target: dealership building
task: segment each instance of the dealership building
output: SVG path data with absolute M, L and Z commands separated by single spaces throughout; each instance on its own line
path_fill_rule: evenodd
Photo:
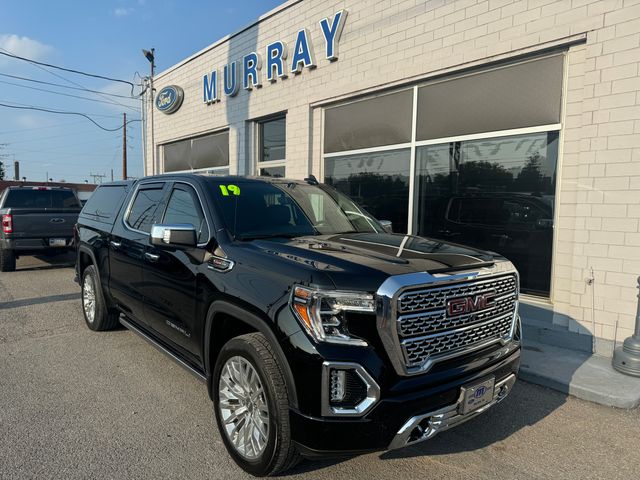
M 218 41 L 154 77 L 154 103 L 147 102 L 145 170 L 147 174 L 198 171 L 214 174 L 280 176 L 301 179 L 311 174 L 351 196 L 378 218 L 392 221 L 394 232 L 428 236 L 496 251 L 511 259 L 521 272 L 521 312 L 529 338 L 573 349 L 590 350 L 595 336 L 598 353 L 611 354 L 612 341 L 633 334 L 640 259 L 640 5 L 637 0 L 392 0 L 351 0 L 333 1 L 289 0 L 241 30 Z

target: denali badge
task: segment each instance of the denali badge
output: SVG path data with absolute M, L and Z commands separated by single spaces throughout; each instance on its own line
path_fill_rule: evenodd
M 479 295 L 453 299 L 448 301 L 446 307 L 448 316 L 450 317 L 459 315 L 472 313 L 478 311 L 487 309 L 492 307 L 494 303 L 492 303 L 496 296 L 495 294 L 483 294 Z

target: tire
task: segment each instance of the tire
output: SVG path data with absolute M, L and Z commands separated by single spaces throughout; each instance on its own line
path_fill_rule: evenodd
M 291 438 L 289 418 L 289 399 L 283 374 L 272 348 L 267 339 L 261 333 L 251 333 L 234 338 L 225 344 L 217 358 L 213 378 L 214 409 L 220 435 L 231 457 L 245 471 L 255 476 L 271 476 L 284 472 L 297 464 L 301 458 Z M 261 424 L 261 428 L 253 428 L 255 442 L 243 442 L 239 439 L 243 424 L 247 422 L 248 418 L 252 418 L 254 425 Z M 240 391 L 254 395 L 257 390 L 256 377 L 262 390 L 245 409 L 241 400 L 230 398 Z M 243 383 L 234 383 L 230 375 L 235 364 L 244 375 L 245 385 L 254 385 L 255 389 L 243 390 Z M 238 418 L 237 410 L 238 406 L 248 412 Z M 234 379 L 243 380 L 242 375 Z M 263 416 L 266 410 L 268 419 Z M 260 447 L 260 438 L 264 443 Z
M 83 271 L 81 286 L 82 290 L 81 299 L 84 318 L 89 329 L 96 331 L 101 331 L 110 330 L 116 327 L 119 322 L 119 313 L 108 309 L 103 294 L 98 277 L 98 273 L 97 269 L 94 265 L 90 265 Z
M 15 271 L 16 267 L 16 258 L 15 254 L 13 250 L 1 249 L 0 247 L 0 272 L 11 272 Z

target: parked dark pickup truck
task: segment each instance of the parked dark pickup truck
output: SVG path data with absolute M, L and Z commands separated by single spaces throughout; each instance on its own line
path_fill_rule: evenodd
M 67 252 L 73 249 L 73 230 L 82 207 L 74 190 L 67 188 L 37 186 L 39 187 L 9 187 L 0 194 L 0 213 L 2 224 L 0 235 L 0 271 L 6 272 L 15 270 L 16 260 L 21 255 L 43 254 L 48 255 Z
M 254 475 L 272 475 L 290 468 L 298 458 L 400 448 L 424 440 L 480 414 L 506 397 L 515 383 L 520 358 L 520 325 L 517 310 L 519 287 L 518 274 L 511 263 L 495 254 L 440 241 L 385 232 L 381 224 L 344 195 L 312 178 L 302 181 L 280 179 L 167 175 L 100 186 L 79 216 L 77 271 L 86 323 L 91 330 L 108 330 L 119 322 L 153 343 L 206 383 L 222 440 L 236 463 Z

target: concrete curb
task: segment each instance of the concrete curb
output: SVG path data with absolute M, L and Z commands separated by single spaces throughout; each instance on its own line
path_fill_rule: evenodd
M 524 380 L 551 388 L 590 401 L 600 404 L 625 409 L 632 409 L 640 406 L 640 378 L 624 375 L 612 369 L 610 358 L 533 342 L 525 342 L 522 354 L 520 377 Z

